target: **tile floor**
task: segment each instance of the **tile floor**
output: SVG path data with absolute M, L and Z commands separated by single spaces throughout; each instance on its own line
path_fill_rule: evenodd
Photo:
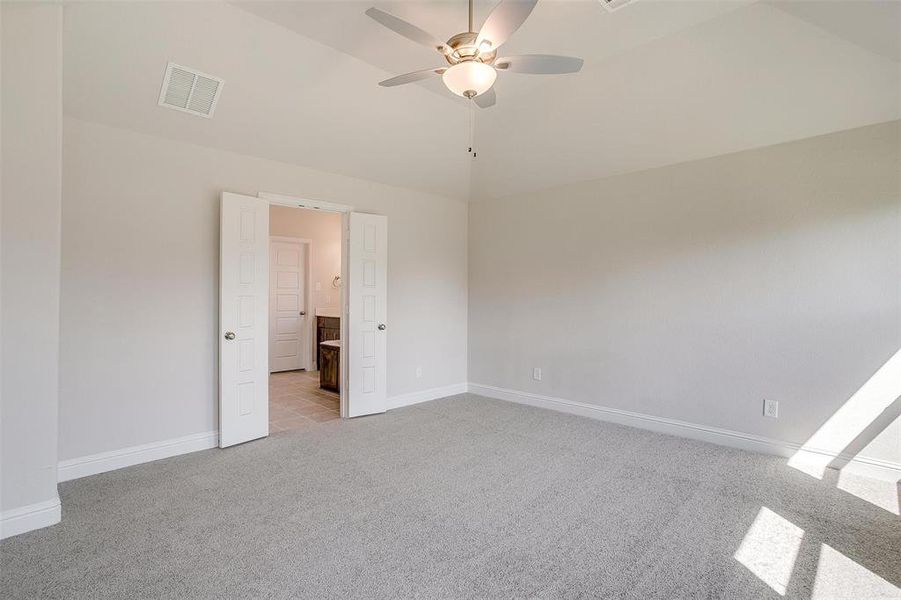
M 294 430 L 340 418 L 339 409 L 339 397 L 337 393 L 319 388 L 319 371 L 288 371 L 271 374 L 269 380 L 270 406 L 270 434 Z

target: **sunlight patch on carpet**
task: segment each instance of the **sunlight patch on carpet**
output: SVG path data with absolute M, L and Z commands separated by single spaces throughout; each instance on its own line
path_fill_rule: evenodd
M 767 508 L 762 507 L 733 557 L 780 595 L 785 595 L 804 534 L 804 530 Z
M 811 600 L 833 600 L 839 598 L 855 598 L 872 600 L 901 598 L 901 589 L 875 574 L 826 544 L 822 544 L 820 556 L 812 593 Z

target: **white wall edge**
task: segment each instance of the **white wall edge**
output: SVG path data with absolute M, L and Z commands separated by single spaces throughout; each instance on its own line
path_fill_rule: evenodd
M 447 386 L 434 388 L 394 396 L 387 398 L 386 405 L 388 410 L 416 404 L 441 398 L 466 393 L 468 389 L 468 384 L 464 383 L 460 383 Z
M 57 496 L 54 499 L 4 511 L 0 515 L 0 539 L 3 539 L 59 523 L 61 519 L 61 503 Z
M 66 481 L 157 460 L 197 451 L 218 447 L 218 431 L 210 431 L 137 446 L 61 461 L 58 465 L 58 482 Z
M 800 444 L 773 439 L 740 432 L 602 406 L 477 383 L 470 383 L 467 390 L 471 393 L 487 397 L 556 411 L 697 440 L 749 451 L 780 456 L 790 458 L 802 448 Z M 901 476 L 901 464 L 868 457 L 843 455 L 821 450 L 804 449 L 805 451 L 843 460 L 848 462 L 844 470 L 880 479 L 898 480 Z

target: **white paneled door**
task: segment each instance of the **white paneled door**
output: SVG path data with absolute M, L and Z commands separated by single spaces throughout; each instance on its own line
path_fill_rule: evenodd
M 360 213 L 350 213 L 350 238 L 347 264 L 349 277 L 347 293 L 348 313 L 348 343 L 343 344 L 342 352 L 346 352 L 347 384 L 347 416 L 351 417 L 386 412 L 387 376 L 387 217 Z
M 270 372 L 304 369 L 309 368 L 309 321 L 306 303 L 306 261 L 307 244 L 282 238 L 271 240 L 270 247 L 269 341 L 269 364 Z
M 225 192 L 221 198 L 220 245 L 220 400 L 219 404 L 220 448 L 268 436 L 268 336 L 269 204 L 267 200 Z

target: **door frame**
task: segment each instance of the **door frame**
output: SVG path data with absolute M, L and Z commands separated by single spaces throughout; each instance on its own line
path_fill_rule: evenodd
M 267 200 L 270 205 L 277 205 L 301 209 L 316 210 L 341 214 L 341 270 L 342 282 L 349 281 L 348 265 L 349 243 L 349 214 L 355 210 L 353 206 L 270 192 L 259 192 L 257 196 L 261 199 Z M 341 418 L 347 418 L 349 414 L 348 399 L 348 375 L 347 362 L 349 342 L 347 288 L 346 283 L 342 283 L 340 290 L 340 324 L 342 345 L 339 364 L 341 379 L 339 405 Z M 268 326 L 267 328 L 267 348 L 268 346 Z
M 312 304 L 312 263 L 313 243 L 312 239 L 289 236 L 277 236 L 269 235 L 270 280 L 271 278 L 271 248 L 272 242 L 279 242 L 299 244 L 305 246 L 304 277 L 304 305 L 308 311 Z M 305 371 L 310 371 L 314 363 L 312 359 L 314 350 L 312 346 L 314 336 L 310 332 L 310 324 L 308 323 L 306 335 L 307 335 L 307 359 L 303 367 Z M 315 325 L 315 309 L 313 316 L 311 323 Z M 270 320 L 272 315 L 271 303 L 269 313 Z M 267 344 L 271 344 L 271 340 L 267 339 Z M 272 298 L 267 298 L 270 302 Z M 271 355 L 270 357 L 270 367 L 271 365 Z

